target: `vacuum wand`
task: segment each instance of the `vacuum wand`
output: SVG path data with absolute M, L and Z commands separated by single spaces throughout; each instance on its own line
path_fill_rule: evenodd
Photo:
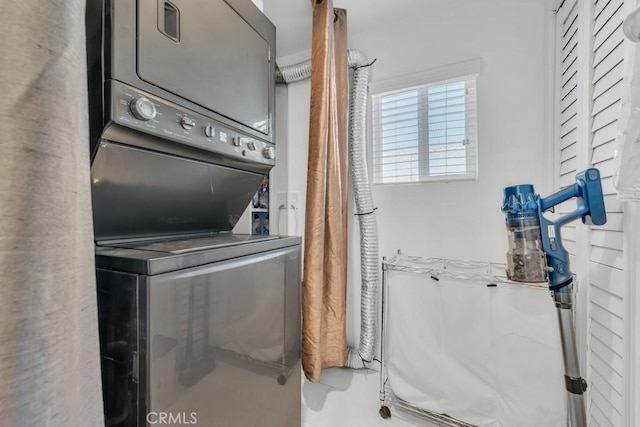
M 557 310 L 565 371 L 565 384 L 569 399 L 569 414 L 572 427 L 587 427 L 587 421 L 583 394 L 587 387 L 586 381 L 580 376 L 578 355 L 573 318 L 573 276 L 570 269 L 569 255 L 562 243 L 560 227 L 579 218 L 586 224 L 602 225 L 607 221 L 599 170 L 590 168 L 576 175 L 576 183 L 544 199 L 536 194 L 533 185 L 527 184 L 505 188 L 502 210 L 505 214 L 509 240 L 509 251 L 507 255 L 507 274 L 510 280 L 521 282 L 548 282 Z M 543 214 L 563 202 L 576 198 L 577 210 L 553 220 L 546 218 Z

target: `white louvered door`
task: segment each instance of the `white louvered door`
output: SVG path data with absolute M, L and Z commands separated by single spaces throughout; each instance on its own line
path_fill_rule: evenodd
M 563 228 L 563 239 L 579 274 L 578 282 L 588 298 L 577 300 L 584 305 L 577 308 L 586 311 L 587 370 L 583 373 L 589 384 L 587 399 L 589 426 L 630 427 L 628 415 L 630 410 L 627 395 L 629 376 L 627 370 L 629 345 L 625 320 L 627 313 L 623 247 L 625 241 L 623 204 L 617 198 L 613 184 L 615 143 L 622 91 L 624 40 L 622 24 L 627 12 L 623 0 L 566 0 L 561 4 L 556 17 L 556 92 L 559 139 L 557 143 L 556 184 L 561 187 L 573 184 L 576 172 L 592 165 L 601 171 L 607 218 L 606 225 L 585 231 L 579 222 Z M 574 204 L 558 208 L 560 215 L 574 209 Z
M 607 214 L 607 224 L 601 227 L 593 227 L 590 238 L 590 253 L 588 269 L 589 289 L 589 357 L 588 376 L 591 386 L 589 412 L 592 426 L 613 427 L 625 425 L 625 391 L 626 341 L 629 337 L 625 337 L 625 287 L 623 245 L 623 203 L 618 200 L 613 185 L 615 142 L 621 103 L 624 53 L 622 23 L 626 15 L 623 0 L 596 0 L 591 10 L 593 25 L 591 36 L 592 57 L 591 62 L 591 120 L 590 163 L 601 171 Z
M 558 185 L 563 188 L 573 184 L 580 165 L 580 146 L 578 142 L 580 135 L 580 124 L 584 118 L 580 107 L 582 102 L 581 93 L 583 84 L 581 80 L 583 70 L 580 69 L 582 44 L 581 15 L 578 0 L 566 0 L 558 12 L 557 21 L 557 72 L 557 84 L 559 88 L 559 144 Z M 570 255 L 570 264 L 575 265 L 577 235 L 575 223 L 571 223 L 562 228 L 564 245 Z M 559 206 L 556 211 L 561 215 L 571 212 L 577 207 L 575 201 L 568 201 Z

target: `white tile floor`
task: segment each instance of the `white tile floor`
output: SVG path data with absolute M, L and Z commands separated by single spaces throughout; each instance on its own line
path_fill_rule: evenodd
M 312 383 L 304 378 L 302 386 L 302 427 L 409 427 L 414 425 L 403 420 L 392 412 L 392 418 L 384 420 L 379 414 L 379 373 L 371 370 L 361 370 L 357 371 L 344 368 L 334 368 L 323 371 L 321 383 Z M 421 426 L 429 427 L 436 426 L 422 421 Z

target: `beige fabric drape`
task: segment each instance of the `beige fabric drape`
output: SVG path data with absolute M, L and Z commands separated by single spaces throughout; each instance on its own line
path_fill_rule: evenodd
M 332 8 L 332 0 L 322 0 L 314 3 L 311 69 L 311 85 L 308 168 L 305 230 L 304 267 L 302 298 L 303 309 L 302 362 L 306 376 L 313 381 L 320 381 L 322 368 L 345 365 L 347 358 L 346 329 L 348 171 L 348 137 L 347 133 L 348 107 L 348 66 L 347 53 L 346 10 Z
M 101 389 L 90 189 L 84 15 L 86 1 L 80 0 L 0 1 L 0 53 L 0 252 L 0 426 L 104 426 Z

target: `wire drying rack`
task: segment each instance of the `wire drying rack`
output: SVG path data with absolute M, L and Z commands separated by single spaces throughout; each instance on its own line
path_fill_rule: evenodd
M 442 278 L 447 278 L 472 281 L 484 286 L 492 287 L 505 285 L 541 289 L 547 289 L 547 283 L 523 283 L 511 281 L 506 277 L 506 264 L 455 259 L 439 258 L 430 258 L 404 255 L 399 250 L 397 255 L 390 259 L 383 257 L 382 264 L 382 307 L 381 342 L 380 397 L 380 407 L 379 412 L 382 418 L 389 418 L 391 414 L 390 406 L 395 408 L 412 418 L 429 421 L 443 427 L 475 427 L 472 425 L 444 414 L 436 413 L 416 406 L 395 395 L 386 375 L 385 340 L 386 342 L 385 329 L 387 310 L 385 306 L 388 299 L 388 271 L 401 271 L 425 275 L 436 281 Z
M 438 280 L 442 277 L 465 280 L 471 280 L 481 282 L 486 282 L 487 285 L 493 285 L 504 284 L 515 286 L 534 288 L 548 288 L 547 283 L 525 283 L 510 281 L 506 275 L 506 265 L 502 263 L 497 263 L 473 261 L 457 259 L 437 258 L 428 258 L 416 256 L 407 256 L 398 251 L 397 255 L 391 259 L 383 258 L 382 265 L 383 270 L 393 270 L 417 273 L 431 276 L 432 279 Z

